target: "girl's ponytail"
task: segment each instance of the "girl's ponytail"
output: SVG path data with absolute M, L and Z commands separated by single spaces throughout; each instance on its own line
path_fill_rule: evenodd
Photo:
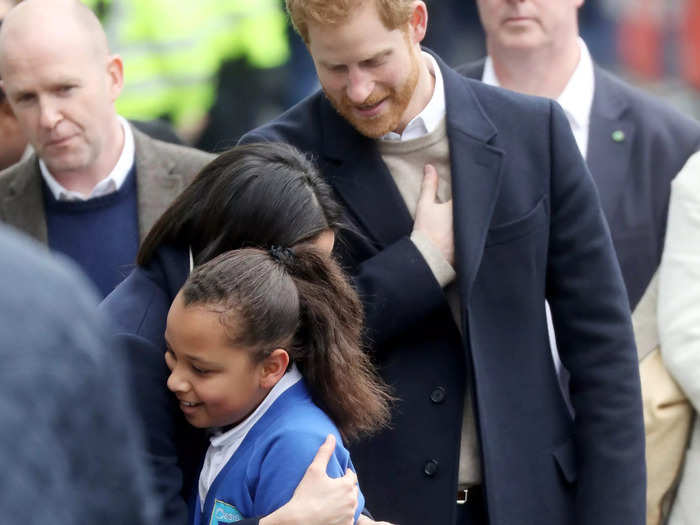
M 181 291 L 185 305 L 195 304 L 212 305 L 221 315 L 221 321 L 233 343 L 250 349 L 255 360 L 263 360 L 276 348 L 284 348 L 301 371 L 316 403 L 331 417 L 345 439 L 350 440 L 376 431 L 390 422 L 389 404 L 393 400 L 388 387 L 380 378 L 362 347 L 362 304 L 340 268 L 329 256 L 323 255 L 309 244 L 301 244 L 292 249 L 276 247 L 266 250 L 250 248 L 227 252 L 194 269 Z
M 293 356 L 317 402 L 332 418 L 345 438 L 350 440 L 375 431 L 389 424 L 390 416 L 389 405 L 392 399 L 387 385 L 382 381 L 362 347 L 363 310 L 360 300 L 339 266 L 329 257 L 322 255 L 310 245 L 300 245 L 292 250 L 275 248 L 270 251 L 273 258 L 279 261 L 293 279 L 298 292 L 300 311 L 300 323 L 293 342 Z

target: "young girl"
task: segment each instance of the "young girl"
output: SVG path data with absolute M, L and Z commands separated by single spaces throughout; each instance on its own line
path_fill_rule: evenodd
M 165 337 L 167 345 L 166 362 L 171 371 L 167 385 L 176 396 L 188 422 L 196 427 L 214 430 L 200 475 L 192 524 L 230 523 L 247 517 L 268 514 L 288 501 L 326 434 L 336 434 L 338 444 L 328 466 L 328 475 L 339 478 L 352 463 L 341 441 L 377 430 L 388 423 L 390 396 L 361 347 L 362 311 L 359 299 L 336 264 L 309 242 L 292 248 L 274 247 L 268 251 L 251 248 L 228 251 L 194 270 L 170 306 Z M 365 505 L 360 491 L 355 520 Z

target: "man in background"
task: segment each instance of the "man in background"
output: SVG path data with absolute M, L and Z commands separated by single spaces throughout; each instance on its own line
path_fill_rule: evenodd
M 2 137 L 2 141 L 0 141 L 0 171 L 14 164 L 20 160 L 27 150 L 27 141 L 23 134 L 1 87 L 0 88 L 0 137 Z M 9 10 L 16 5 L 15 0 L 0 0 L 0 24 Z
M 586 160 L 599 192 L 623 274 L 631 307 L 635 307 L 657 269 L 663 247 L 671 181 L 683 166 L 690 155 L 700 147 L 700 125 L 672 109 L 661 101 L 630 86 L 595 64 L 578 30 L 578 10 L 585 0 L 477 0 L 480 17 L 486 34 L 487 58 L 457 68 L 468 77 L 523 93 L 556 99 L 564 110 L 581 153 Z
M 104 32 L 94 14 L 78 0 L 25 0 L 7 14 L 0 30 L 0 73 L 3 89 L 20 127 L 35 151 L 29 158 L 0 174 L 0 219 L 74 259 L 90 277 L 104 296 L 126 275 L 134 261 L 139 243 L 157 218 L 211 156 L 198 151 L 156 141 L 138 131 L 116 113 L 114 105 L 123 85 L 123 67 L 119 56 L 110 54 Z
M 670 108 L 661 101 L 630 86 L 595 64 L 584 41 L 579 37 L 578 12 L 584 0 L 476 0 L 485 33 L 488 57 L 457 69 L 467 76 L 515 91 L 556 99 L 563 108 L 581 154 L 586 160 L 598 190 L 621 268 L 634 318 L 640 360 L 658 344 L 656 315 L 646 316 L 636 308 L 645 294 L 656 296 L 657 279 L 653 279 L 659 265 L 664 244 L 671 182 L 691 154 L 700 147 L 700 125 Z M 650 524 L 659 522 L 661 508 L 667 508 L 681 450 L 675 455 L 667 437 L 651 439 L 675 429 L 658 427 L 662 419 L 649 416 L 646 421 L 648 482 L 647 499 L 647 519 Z M 653 389 L 658 380 L 644 379 L 652 372 L 648 363 L 642 369 L 642 389 L 646 407 L 655 405 Z M 564 392 L 568 396 L 567 372 L 563 369 L 561 375 Z M 666 443 L 664 451 L 649 447 L 659 439 Z M 557 362 L 555 336 L 552 332 L 554 355 Z

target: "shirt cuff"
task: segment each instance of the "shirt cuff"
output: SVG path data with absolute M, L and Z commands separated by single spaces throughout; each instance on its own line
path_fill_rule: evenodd
M 453 267 L 444 257 L 440 251 L 429 238 L 419 231 L 412 231 L 410 238 L 425 260 L 438 283 L 443 288 L 455 281 L 456 277 L 456 273 Z

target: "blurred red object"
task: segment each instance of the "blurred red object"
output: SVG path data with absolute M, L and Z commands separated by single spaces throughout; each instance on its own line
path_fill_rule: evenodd
M 696 89 L 700 89 L 700 0 L 686 0 L 684 9 L 685 11 L 681 18 L 680 37 L 681 41 L 680 50 L 680 61 L 681 73 L 685 81 Z
M 648 80 L 657 80 L 663 75 L 663 20 L 661 13 L 663 6 L 655 0 L 640 0 L 632 5 L 621 17 L 618 27 L 618 52 L 620 61 L 626 69 L 638 76 Z

